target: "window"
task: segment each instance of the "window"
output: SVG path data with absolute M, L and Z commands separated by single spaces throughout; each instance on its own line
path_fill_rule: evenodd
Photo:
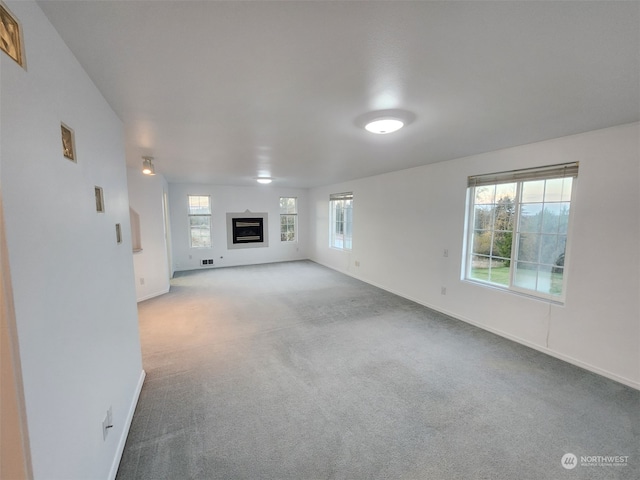
M 330 247 L 348 250 L 352 248 L 353 193 L 330 194 Z
M 190 246 L 193 248 L 211 248 L 211 207 L 210 196 L 202 196 L 188 195 L 189 215 L 189 224 Z
M 280 197 L 280 216 L 281 238 L 281 242 L 297 242 L 297 197 Z
M 548 299 L 561 301 L 564 297 L 566 279 L 564 273 L 569 218 L 574 181 L 578 173 L 578 163 L 573 163 L 548 167 L 469 177 L 468 184 L 469 216 L 465 279 L 476 281 Z

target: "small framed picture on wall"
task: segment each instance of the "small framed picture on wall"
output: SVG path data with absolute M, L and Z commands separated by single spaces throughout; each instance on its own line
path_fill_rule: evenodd
M 20 65 L 24 68 L 24 59 L 21 36 L 20 26 L 18 22 L 2 3 L 0 3 L 0 48 L 8 55 Z

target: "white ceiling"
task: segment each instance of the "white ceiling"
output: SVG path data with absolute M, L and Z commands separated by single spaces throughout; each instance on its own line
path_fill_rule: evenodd
M 139 168 L 144 154 L 155 156 L 156 169 L 170 181 L 253 186 L 257 175 L 272 175 L 276 186 L 313 187 L 640 120 L 640 2 L 569 2 L 229 1 L 72 1 L 42 0 L 38 3 L 125 125 L 127 164 Z M 377 109 L 404 109 L 415 113 L 415 121 L 397 133 L 377 137 L 356 126 L 356 117 Z

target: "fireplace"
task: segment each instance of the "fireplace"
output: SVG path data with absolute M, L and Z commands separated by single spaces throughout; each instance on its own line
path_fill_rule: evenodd
M 264 240 L 263 218 L 259 217 L 252 218 L 232 218 L 232 227 L 233 243 L 235 244 L 252 243 L 262 243 Z
M 268 239 L 268 214 L 265 212 L 252 212 L 248 210 L 244 212 L 226 212 L 227 228 L 227 246 L 228 250 L 254 248 L 263 248 L 269 246 Z

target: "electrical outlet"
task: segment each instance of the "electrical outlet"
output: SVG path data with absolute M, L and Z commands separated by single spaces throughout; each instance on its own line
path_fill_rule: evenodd
M 449 256 L 449 252 L 448 249 L 444 249 L 443 254 L 444 257 L 448 257 Z
M 360 267 L 360 261 L 357 261 L 356 259 L 355 263 L 355 267 Z
M 447 290 L 445 286 L 442 286 L 441 289 L 441 293 L 442 295 L 446 295 L 446 290 Z
M 110 406 L 106 413 L 106 415 L 102 423 L 103 438 L 103 442 L 107 438 L 109 431 L 109 429 L 113 428 L 113 421 L 112 406 Z
M 140 285 L 145 285 L 145 281 L 144 277 L 142 277 L 139 279 Z

